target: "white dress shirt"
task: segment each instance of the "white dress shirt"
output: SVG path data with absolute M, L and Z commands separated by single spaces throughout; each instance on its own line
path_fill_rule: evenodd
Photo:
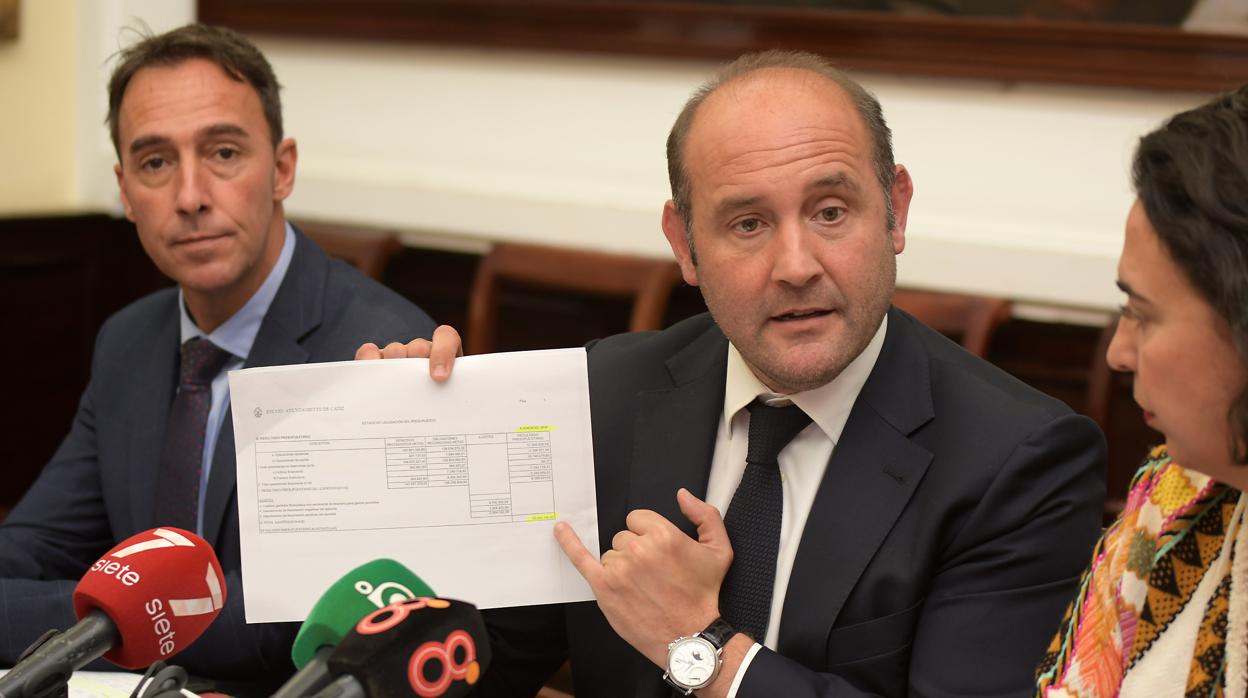
M 195 324 L 187 311 L 182 291 L 178 291 L 178 304 L 180 315 L 180 342 L 184 343 L 195 337 L 204 337 L 232 355 L 213 380 L 211 386 L 211 405 L 206 423 L 199 491 L 196 533 L 203 535 L 204 504 L 217 441 L 229 404 L 228 373 L 243 367 L 264 318 L 289 268 L 296 241 L 292 226 L 287 221 L 282 249 L 276 263 L 260 287 L 239 310 L 211 333 L 207 335 Z
M 818 388 L 790 395 L 781 395 L 772 391 L 757 378 L 733 345 L 729 343 L 724 408 L 718 430 L 708 485 L 706 501 L 725 515 L 745 469 L 750 416 L 745 408 L 757 397 L 770 404 L 793 402 L 813 419 L 778 455 L 783 495 L 783 510 L 769 625 L 762 645 L 774 650 L 777 646 L 783 604 L 796 554 L 809 513 L 830 458 L 856 400 L 877 361 L 887 329 L 886 315 L 867 347 L 832 381 Z M 750 662 L 761 646 L 756 642 L 744 659 L 732 683 L 728 697 L 734 698 Z

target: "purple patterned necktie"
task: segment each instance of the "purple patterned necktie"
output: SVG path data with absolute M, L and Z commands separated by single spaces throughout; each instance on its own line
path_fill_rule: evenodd
M 232 356 L 202 336 L 186 341 L 181 348 L 180 377 L 178 389 L 167 422 L 156 491 L 156 523 L 196 532 L 199 493 L 206 425 L 212 402 L 211 382 Z
M 721 613 L 730 624 L 760 643 L 764 641 L 770 617 L 783 507 L 783 492 L 777 457 L 781 450 L 812 421 L 798 406 L 771 407 L 756 399 L 747 406 L 750 416 L 746 468 L 726 514 L 725 525 L 734 556 L 721 590 Z

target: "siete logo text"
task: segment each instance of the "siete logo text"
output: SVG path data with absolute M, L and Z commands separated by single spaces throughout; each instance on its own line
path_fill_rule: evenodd
M 153 631 L 157 636 L 160 643 L 160 651 L 162 656 L 168 656 L 176 652 L 176 645 L 174 639 L 176 633 L 172 629 L 171 621 L 166 617 L 167 613 L 162 602 L 158 599 L 152 599 L 143 607 L 153 624 Z
M 99 572 L 107 576 L 113 576 L 127 586 L 133 586 L 140 582 L 141 578 L 138 572 L 131 569 L 128 564 L 122 564 L 106 558 L 101 558 L 92 565 L 91 571 Z

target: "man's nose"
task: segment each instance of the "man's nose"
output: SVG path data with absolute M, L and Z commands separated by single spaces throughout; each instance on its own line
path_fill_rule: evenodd
M 206 210 L 209 204 L 209 181 L 197 159 L 188 157 L 179 167 L 176 195 L 176 204 L 178 212 L 183 215 L 194 216 Z
M 811 234 L 798 222 L 784 222 L 777 229 L 771 242 L 773 258 L 772 279 L 776 282 L 796 287 L 803 287 L 810 283 L 824 272 L 815 256 Z

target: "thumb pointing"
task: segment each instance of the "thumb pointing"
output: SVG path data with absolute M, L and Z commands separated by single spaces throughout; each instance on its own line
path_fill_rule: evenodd
M 730 549 L 726 530 L 720 512 L 714 507 L 698 498 L 686 489 L 682 487 L 677 493 L 677 499 L 681 510 L 688 520 L 697 526 L 699 542 L 715 548 Z

